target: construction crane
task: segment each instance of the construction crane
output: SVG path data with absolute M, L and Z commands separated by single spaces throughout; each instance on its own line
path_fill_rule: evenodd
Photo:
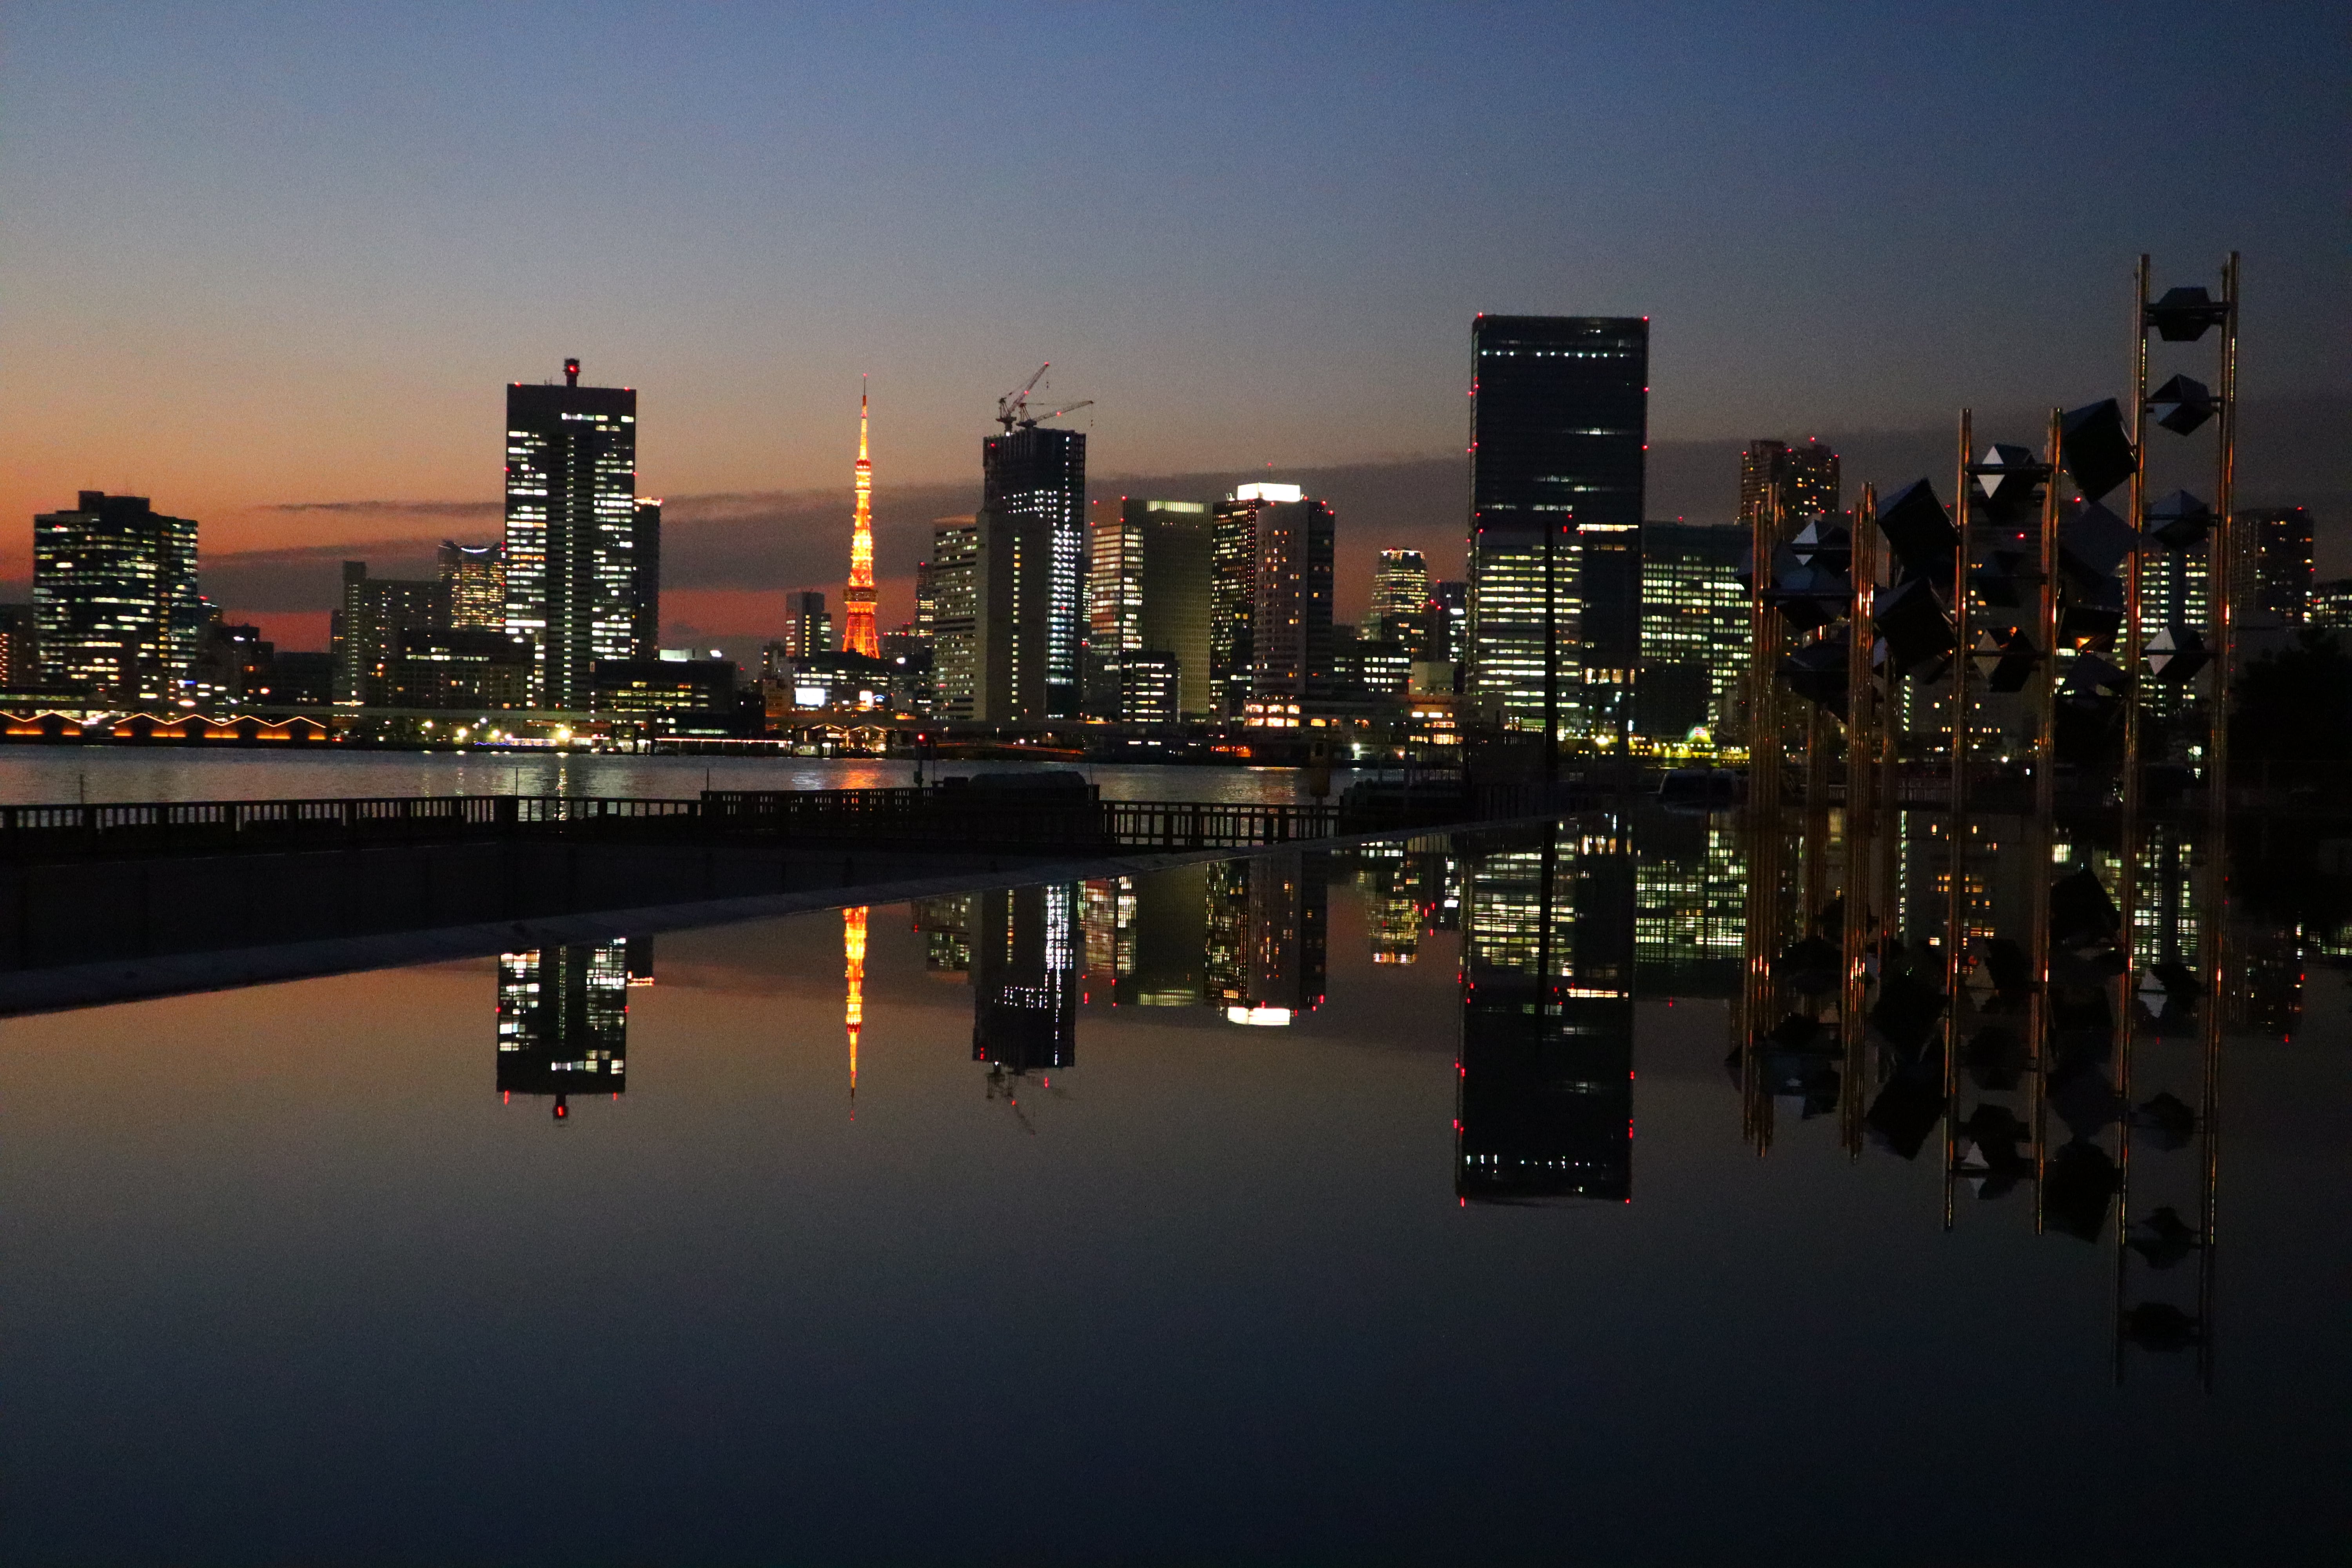
M 1093 399 L 1083 400 L 1044 415 L 1032 415 L 1029 411 L 1029 397 L 1039 386 L 1051 364 L 1047 361 L 1020 387 L 1000 397 L 995 418 L 1008 435 L 1017 428 L 1034 428 L 1043 420 L 1049 420 L 1093 405 Z

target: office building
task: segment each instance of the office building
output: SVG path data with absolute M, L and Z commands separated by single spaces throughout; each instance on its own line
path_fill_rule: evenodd
M 1750 550 L 1750 535 L 1738 528 L 1650 521 L 1640 530 L 1642 611 L 1636 724 L 1643 733 L 1664 740 L 1682 740 L 1696 726 L 1717 730 L 1736 721 L 1751 633 L 1749 591 L 1741 578 Z
M 663 501 L 657 498 L 637 498 L 634 504 L 634 531 L 630 562 L 631 658 L 656 658 L 660 642 L 661 522 Z
M 1067 883 L 982 891 L 972 896 L 973 924 L 971 930 L 971 982 L 974 994 L 973 1059 L 1015 1074 L 1066 1068 L 1074 1061 L 1081 936 L 1075 887 Z
M 979 615 L 980 531 L 976 519 L 946 519 L 935 524 L 927 579 L 930 593 L 934 713 L 950 719 L 979 719 L 984 692 L 981 678 L 981 626 Z
M 672 657 L 667 652 L 655 659 L 600 660 L 594 668 L 592 695 L 595 710 L 620 718 L 635 719 L 659 734 L 717 737 L 737 734 L 745 723 L 743 705 L 738 696 L 738 666 L 723 658 Z
M 2233 563 L 2233 596 L 2241 605 L 2293 626 L 2308 619 L 2314 579 L 2312 517 L 2305 508 L 2239 510 L 2233 513 L 2232 527 L 2239 554 Z
M 1842 490 L 1838 453 L 1811 440 L 1796 448 L 1776 438 L 1753 440 L 1741 458 L 1739 519 L 1750 530 L 1759 516 L 1769 517 L 1777 502 L 1784 533 L 1793 533 L 1798 521 L 1837 512 Z
M 1303 498 L 1268 502 L 1256 514 L 1257 571 L 1254 609 L 1252 697 L 1261 701 L 1298 702 L 1330 695 L 1335 686 L 1333 607 L 1336 532 L 1334 514 L 1325 502 Z
M 407 630 L 397 634 L 397 656 L 392 666 L 387 701 L 394 707 L 483 711 L 524 709 L 530 705 L 535 651 L 528 641 L 509 636 L 502 627 L 478 626 Z
M 2316 582 L 2311 587 L 2305 619 L 2314 626 L 2339 632 L 2352 632 L 2352 579 L 2340 578 Z
M 366 563 L 348 560 L 342 563 L 342 592 L 334 640 L 337 667 L 337 701 L 374 706 L 389 705 L 404 635 L 445 630 L 449 621 L 446 590 L 443 579 L 408 580 L 370 577 Z
M 975 717 L 994 720 L 1076 717 L 1080 710 L 1085 618 L 1084 593 L 1086 437 L 1082 432 L 1024 424 L 983 440 L 983 503 L 977 521 L 984 638 L 1003 632 L 1003 648 L 984 648 Z
M 788 658 L 798 659 L 820 657 L 833 652 L 832 619 L 823 592 L 803 591 L 789 595 L 784 648 Z
M 1303 500 L 1302 488 L 1288 484 L 1255 483 L 1241 486 L 1214 507 L 1213 516 L 1210 647 L 1213 702 L 1218 714 L 1236 718 L 1244 712 L 1251 693 L 1255 667 L 1255 647 L 1259 565 L 1259 520 L 1265 508 Z
M 1479 316 L 1473 328 L 1472 467 L 1467 687 L 1509 728 L 1542 730 L 1549 705 L 1559 733 L 1618 734 L 1630 723 L 1632 682 L 1639 658 L 1640 557 L 1635 542 L 1642 520 L 1646 421 L 1648 322 L 1643 318 Z
M 1206 503 L 1129 497 L 1097 504 L 1100 512 L 1092 532 L 1088 593 L 1089 649 L 1098 697 L 1089 710 L 1133 721 L 1158 721 L 1127 711 L 1121 693 L 1129 683 L 1121 674 L 1126 664 L 1139 656 L 1150 655 L 1153 673 L 1144 684 L 1155 688 L 1165 676 L 1173 674 L 1173 700 L 1158 706 L 1170 716 L 1207 717 L 1214 712 L 1211 644 L 1214 522 Z
M 636 393 L 632 389 L 579 385 L 579 361 L 566 360 L 564 385 L 513 384 L 508 387 L 506 539 L 507 630 L 532 641 L 536 649 L 535 700 L 542 709 L 585 710 L 593 700 L 594 667 L 599 660 L 631 658 L 639 629 L 637 608 Z
M 1412 550 L 1383 549 L 1373 576 L 1368 628 L 1375 638 L 1405 643 L 1412 658 L 1424 660 L 1443 657 L 1429 650 L 1431 582 L 1423 553 Z
M 565 1097 L 573 1093 L 624 1093 L 630 964 L 628 940 L 597 945 L 575 945 L 502 953 L 499 962 L 497 1022 L 497 1087 L 501 1095 L 555 1096 L 557 1116 L 565 1115 Z
M 42 685 L 81 690 L 103 700 L 129 703 L 173 700 L 194 657 L 205 617 L 197 580 L 197 523 L 155 512 L 147 498 L 81 490 L 75 509 L 41 514 L 35 518 L 33 605 Z
M 437 570 L 448 607 L 448 625 L 454 629 L 494 628 L 504 631 L 506 619 L 506 595 L 502 542 L 471 547 L 446 540 L 438 549 Z
M 1467 660 L 1469 587 L 1466 580 L 1444 580 L 1433 584 L 1431 604 L 1432 627 L 1430 659 L 1460 666 Z

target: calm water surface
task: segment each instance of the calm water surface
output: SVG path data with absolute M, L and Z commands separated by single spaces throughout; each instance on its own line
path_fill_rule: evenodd
M 2034 1233 L 2030 1198 L 1961 1196 L 1947 1234 L 1937 1158 L 1840 1148 L 1837 1119 L 1785 1096 L 1769 1155 L 1742 1137 L 1718 931 L 1659 934 L 1688 866 L 1625 859 L 1570 826 L 1550 847 L 1506 839 L 1184 868 L 1135 879 L 975 895 L 0 1023 L 0 1557 L 11 1562 L 1519 1561 L 2200 1563 L 2344 1561 L 2352 1166 L 2343 1129 L 2352 1071 L 2341 973 L 2310 969 L 2294 1030 L 2229 1040 L 2209 1389 L 2189 1353 L 2117 1346 L 2115 1240 Z M 1552 973 L 1572 1072 L 1542 1084 L 1495 1076 L 1539 969 Z M 2131 1292 L 2183 1298 L 2185 1275 L 2138 1270 Z M 1487 1156 L 1519 1163 L 1515 1190 L 1494 1185 Z
M 0 749 L 0 804 L 294 798 L 521 793 L 685 797 L 705 788 L 797 789 L 898 786 L 913 782 L 911 761 L 779 757 L 637 756 L 589 753 L 344 752 L 296 755 L 252 752 L 208 752 L 175 747 L 16 745 Z M 1303 798 L 1304 774 L 1295 769 L 1076 764 L 1109 798 L 1275 802 Z M 949 774 L 1025 769 L 1036 764 L 949 762 L 940 771 Z M 1333 789 L 1344 789 L 1353 773 L 1334 769 Z

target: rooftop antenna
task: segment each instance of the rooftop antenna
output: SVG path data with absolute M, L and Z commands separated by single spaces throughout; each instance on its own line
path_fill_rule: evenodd
M 567 357 L 564 362 L 564 371 L 567 387 L 578 387 L 581 362 L 578 357 Z

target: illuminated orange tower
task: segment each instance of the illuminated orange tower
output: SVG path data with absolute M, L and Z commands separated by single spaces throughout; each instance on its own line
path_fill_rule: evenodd
M 844 651 L 877 658 L 880 656 L 875 616 L 876 599 L 870 510 L 872 477 L 867 435 L 867 399 L 862 384 L 859 450 L 855 471 L 856 506 L 850 571 L 844 595 L 845 617 L 842 646 Z
M 866 944 L 868 907 L 844 909 L 845 967 L 846 984 L 845 1021 L 849 1049 L 849 1090 L 854 1121 L 859 1045 L 863 1017 L 862 993 Z

